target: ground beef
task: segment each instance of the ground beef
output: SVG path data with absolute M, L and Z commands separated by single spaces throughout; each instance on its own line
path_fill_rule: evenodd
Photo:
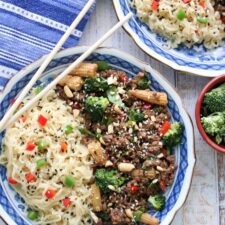
M 107 78 L 111 76 L 116 77 L 118 82 L 118 86 L 122 87 L 125 91 L 120 93 L 121 98 L 126 107 L 121 107 L 119 112 L 112 103 L 105 111 L 104 114 L 105 118 L 109 118 L 113 121 L 101 121 L 97 123 L 91 122 L 84 105 L 85 99 L 89 96 L 101 96 L 103 93 L 86 93 L 82 91 L 77 92 L 73 91 L 73 98 L 68 99 L 64 92 L 63 87 L 57 86 L 56 90 L 60 98 L 64 99 L 67 103 L 71 105 L 73 109 L 79 109 L 81 115 L 84 119 L 84 127 L 95 135 L 98 134 L 99 141 L 101 142 L 106 154 L 114 167 L 118 167 L 118 163 L 125 162 L 132 163 L 140 173 L 139 175 L 130 173 L 125 174 L 126 178 L 125 184 L 116 192 L 111 191 L 106 194 L 102 194 L 103 210 L 111 217 L 111 221 L 104 221 L 100 219 L 95 225 L 118 225 L 122 223 L 129 225 L 135 225 L 126 215 L 124 210 L 128 208 L 135 211 L 147 206 L 147 200 L 150 195 L 157 194 L 163 191 L 159 184 L 162 179 L 168 185 L 173 182 L 175 171 L 175 155 L 165 156 L 163 150 L 162 138 L 160 134 L 160 128 L 165 121 L 170 119 L 170 115 L 167 107 L 152 105 L 145 106 L 146 102 L 127 96 L 126 89 L 135 88 L 137 80 L 128 80 L 125 71 L 107 70 L 100 73 L 100 76 Z M 144 114 L 144 121 L 131 123 L 127 112 L 132 109 Z M 81 144 L 87 145 L 94 138 L 87 135 L 82 135 Z M 150 170 L 155 172 L 156 177 L 150 178 L 146 175 Z M 137 186 L 139 190 L 133 191 L 132 186 Z M 113 128 L 113 132 L 109 132 L 109 125 Z M 139 76 L 141 77 L 144 75 L 140 73 Z M 97 164 L 92 167 L 98 167 Z

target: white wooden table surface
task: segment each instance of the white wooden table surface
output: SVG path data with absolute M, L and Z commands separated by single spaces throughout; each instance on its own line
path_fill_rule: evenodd
M 174 86 L 181 97 L 187 111 L 191 117 L 194 125 L 195 135 L 195 148 L 197 161 L 195 169 L 191 188 L 186 201 L 182 208 L 177 213 L 172 225 L 225 225 L 225 156 L 214 151 L 204 142 L 199 133 L 196 126 L 194 112 L 196 99 L 201 89 L 209 80 L 208 78 L 199 77 L 184 73 L 175 71 L 167 66 L 153 59 L 147 55 L 138 47 L 127 33 L 122 28 L 103 45 L 117 48 L 131 54 L 136 57 L 148 63 L 162 74 Z M 79 45 L 90 45 L 108 30 L 111 26 L 117 22 L 117 18 L 111 0 L 98 0 L 97 7 L 88 24 Z M 5 223 L 0 221 L 1 225 Z

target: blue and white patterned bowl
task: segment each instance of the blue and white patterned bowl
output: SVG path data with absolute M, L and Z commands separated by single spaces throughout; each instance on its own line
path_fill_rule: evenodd
M 168 94 L 169 102 L 169 109 L 172 116 L 172 120 L 180 121 L 184 124 L 185 128 L 182 139 L 182 143 L 175 151 L 177 160 L 176 163 L 178 168 L 176 173 L 175 180 L 171 188 L 166 193 L 167 202 L 164 210 L 160 212 L 149 212 L 161 220 L 161 225 L 168 225 L 172 220 L 177 210 L 181 207 L 185 200 L 190 186 L 194 166 L 195 162 L 193 128 L 189 117 L 184 109 L 180 98 L 176 92 L 162 76 L 148 65 L 127 54 L 115 49 L 107 48 L 101 48 L 91 55 L 88 59 L 88 61 L 104 60 L 111 64 L 112 68 L 117 68 L 126 71 L 131 76 L 133 76 L 141 70 L 145 70 L 148 74 L 148 76 L 152 83 L 152 88 L 158 91 L 163 91 Z M 8 184 L 6 177 L 6 170 L 2 167 L 0 167 L 0 214 L 8 224 L 27 225 L 33 223 L 27 219 L 24 211 L 25 209 L 24 201 L 13 190 Z M 0 119 L 2 118 L 7 109 L 10 104 L 10 101 L 16 97 L 17 95 L 27 83 L 43 61 L 43 57 L 37 61 L 28 66 L 22 70 L 9 82 L 0 98 Z M 66 68 L 67 65 L 71 63 L 82 53 L 88 48 L 86 47 L 78 47 L 61 51 L 50 64 L 41 78 L 38 82 L 44 81 L 46 84 L 52 80 L 53 76 L 59 74 L 59 72 Z M 0 133 L 0 143 L 1 144 L 4 133 Z
M 120 19 L 129 12 L 133 12 L 134 16 L 124 26 L 125 30 L 129 33 L 140 48 L 148 54 L 154 58 L 166 64 L 176 70 L 187 72 L 197 75 L 210 77 L 214 77 L 225 73 L 225 44 L 221 47 L 211 50 L 207 50 L 201 45 L 197 45 L 191 48 L 190 49 L 184 46 L 174 49 L 168 49 L 165 44 L 166 44 L 166 39 L 161 36 L 156 34 L 149 29 L 147 25 L 140 21 L 136 15 L 136 11 L 130 6 L 130 0 L 113 0 L 115 8 L 117 14 Z

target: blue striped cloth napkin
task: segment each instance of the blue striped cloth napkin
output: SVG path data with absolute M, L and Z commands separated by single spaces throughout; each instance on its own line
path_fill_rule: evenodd
M 82 9 L 87 2 L 87 0 L 0 0 L 0 92 L 2 91 L 8 80 L 12 78 L 15 73 L 41 56 L 51 51 L 60 38 Z M 64 45 L 63 48 L 74 46 L 77 44 L 82 34 L 84 28 L 94 7 L 93 6 Z

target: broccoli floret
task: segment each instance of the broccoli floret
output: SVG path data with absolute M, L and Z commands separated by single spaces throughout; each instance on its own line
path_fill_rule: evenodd
M 121 176 L 118 172 L 117 170 L 113 169 L 107 170 L 103 168 L 99 168 L 101 169 L 97 169 L 95 174 L 96 184 L 98 185 L 102 192 L 107 193 L 109 190 L 108 186 L 111 185 L 115 187 L 115 189 L 117 189 L 124 184 L 125 180 L 125 177 Z
M 102 77 L 96 77 L 94 78 L 89 78 L 85 80 L 84 87 L 85 92 L 89 93 L 90 92 L 103 92 L 107 90 L 109 85 L 108 86 L 107 80 Z
M 221 142 L 220 143 L 223 141 L 225 144 L 225 124 L 224 127 L 221 129 L 220 134 Z
M 98 66 L 98 71 L 104 71 L 110 69 L 110 65 L 105 61 L 96 61 L 96 63 Z
M 163 137 L 163 141 L 165 146 L 169 148 L 171 148 L 181 143 L 182 136 L 183 126 L 180 122 L 176 122 L 172 124 L 171 125 L 171 126 L 169 130 L 167 131 Z
M 133 109 L 132 108 L 129 112 L 128 117 L 130 121 L 132 121 L 141 122 L 145 120 L 144 114 Z
M 205 94 L 204 98 L 203 103 L 208 113 L 221 112 L 225 110 L 225 83 Z
M 144 76 L 138 80 L 137 85 L 138 89 L 148 89 L 151 83 L 151 82 L 147 77 L 146 75 Z
M 97 97 L 91 96 L 87 98 L 85 102 L 85 108 L 92 122 L 97 122 L 101 121 L 104 115 L 105 109 L 108 107 L 109 103 L 108 99 L 103 97 Z
M 163 209 L 165 205 L 165 200 L 166 200 L 164 196 L 162 195 L 156 194 L 158 195 L 151 196 L 149 197 L 148 202 L 152 205 L 155 210 L 159 211 Z
M 223 140 L 223 131 L 225 128 L 225 112 L 216 112 L 206 117 L 202 117 L 201 120 L 203 127 L 206 133 L 210 135 L 215 137 L 216 143 L 220 144 Z

